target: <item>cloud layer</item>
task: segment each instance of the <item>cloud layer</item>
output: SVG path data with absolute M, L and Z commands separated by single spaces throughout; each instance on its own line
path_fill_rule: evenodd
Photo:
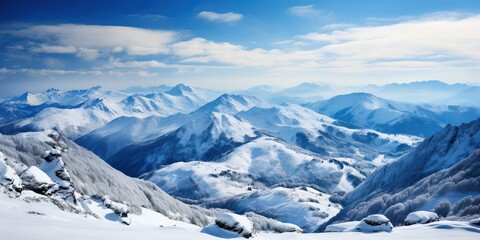
M 85 63 L 78 72 L 107 76 L 109 71 L 137 72 L 143 76 L 151 76 L 162 71 L 168 71 L 177 74 L 189 71 L 220 71 L 224 74 L 233 69 L 253 74 L 267 71 L 276 73 L 288 71 L 303 76 L 310 71 L 312 78 L 326 72 L 353 75 L 367 71 L 372 77 L 382 72 L 404 73 L 410 71 L 423 71 L 444 73 L 447 71 L 480 70 L 480 15 L 467 15 L 448 13 L 437 13 L 416 18 L 407 17 L 389 21 L 383 20 L 379 23 L 359 25 L 340 23 L 319 26 L 319 31 L 307 33 L 258 47 L 254 44 L 217 41 L 198 36 L 191 37 L 174 30 L 159 30 L 119 26 L 67 24 L 22 26 L 16 29 L 2 30 L 0 34 L 7 34 L 19 39 L 14 45 L 6 47 L 22 53 L 8 56 L 15 57 L 24 57 L 27 64 L 34 57 L 39 57 L 46 69 L 32 69 L 28 66 L 0 66 L 0 74 L 11 76 L 15 74 L 40 73 L 41 75 L 67 73 L 75 74 L 78 69 L 70 68 L 59 56 L 69 56 L 82 59 Z M 201 12 L 199 16 L 211 21 L 236 22 L 242 20 L 242 15 L 234 13 L 225 13 Z M 290 8 L 289 13 L 303 15 L 320 13 L 311 5 Z M 220 27 L 237 27 L 234 25 L 224 25 Z
M 152 30 L 132 27 L 116 26 L 92 25 L 59 24 L 61 25 L 43 25 L 33 26 L 20 30 L 12 32 L 13 34 L 29 38 L 38 42 L 46 42 L 35 48 L 34 47 L 33 51 L 49 53 L 76 53 L 80 56 L 84 56 L 92 59 L 95 55 L 95 51 L 101 50 L 111 52 L 125 52 L 130 55 L 140 55 L 163 54 L 168 53 L 168 45 L 177 39 L 178 33 L 173 31 L 157 30 Z

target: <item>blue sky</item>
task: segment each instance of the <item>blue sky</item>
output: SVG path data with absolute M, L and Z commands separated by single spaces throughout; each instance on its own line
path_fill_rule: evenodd
M 208 1 L 0 1 L 0 79 L 1 97 L 27 91 L 36 91 L 52 87 L 64 89 L 81 88 L 98 85 L 118 89 L 134 85 L 146 86 L 182 83 L 218 89 L 237 89 L 262 84 L 285 86 L 295 85 L 305 81 L 345 85 L 378 84 L 436 79 L 451 83 L 458 82 L 477 83 L 480 66 L 480 3 L 476 1 L 447 0 L 397 1 L 290 1 L 248 1 L 237 0 Z

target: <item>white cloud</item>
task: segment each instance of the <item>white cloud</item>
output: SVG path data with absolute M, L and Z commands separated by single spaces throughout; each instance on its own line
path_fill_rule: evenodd
M 92 60 L 96 59 L 99 55 L 99 53 L 97 49 L 81 48 L 79 48 L 77 54 L 76 52 L 76 56 L 77 56 L 85 60 Z
M 419 19 L 390 25 L 367 27 L 357 27 L 325 33 L 310 33 L 297 38 L 308 40 L 324 42 L 326 45 L 321 48 L 321 52 L 331 55 L 332 58 L 339 58 L 363 61 L 383 61 L 388 59 L 407 60 L 414 59 L 418 60 L 425 59 L 434 60 L 432 59 L 445 60 L 457 58 L 476 59 L 480 59 L 480 16 L 473 16 L 468 18 L 456 19 Z
M 73 50 L 73 48 L 84 49 L 89 49 L 87 54 L 84 50 L 79 56 L 88 56 L 88 58 L 94 57 L 93 49 L 108 51 L 112 51 L 121 49 L 130 55 L 139 55 L 164 54 L 168 53 L 168 45 L 177 39 L 178 35 L 175 31 L 153 30 L 132 27 L 116 26 L 92 25 L 61 24 L 59 25 L 43 25 L 33 26 L 11 32 L 14 34 L 31 38 L 39 41 L 52 42 L 50 48 L 44 49 L 44 52 L 49 50 L 52 51 Z
M 306 60 L 317 57 L 315 53 L 308 51 L 297 51 L 287 52 L 276 49 L 267 50 L 259 48 L 249 50 L 242 46 L 228 43 L 219 43 L 200 38 L 195 38 L 191 40 L 177 43 L 172 45 L 172 53 L 177 55 L 183 58 L 182 62 L 193 63 L 218 63 L 236 66 L 261 67 L 262 66 L 280 66 L 292 64 L 299 60 Z
M 73 53 L 77 52 L 77 48 L 73 46 L 54 46 L 41 44 L 40 46 L 36 47 L 31 49 L 31 51 L 41 53 L 57 53 L 62 54 Z
M 305 5 L 303 6 L 295 6 L 288 9 L 289 13 L 290 13 L 293 15 L 303 17 L 324 17 L 328 15 L 325 11 L 318 9 L 315 8 L 314 5 Z
M 175 64 L 167 64 L 156 60 L 140 61 L 125 61 L 123 62 L 117 58 L 110 58 L 108 63 L 101 67 L 101 69 L 125 69 L 129 68 L 134 69 L 150 69 L 154 68 L 167 69 L 211 69 L 228 68 L 232 68 L 227 66 L 215 66 L 197 65 Z
M 400 23 L 378 26 L 350 27 L 346 26 L 341 30 L 311 33 L 296 37 L 300 40 L 318 42 L 313 49 L 307 50 L 292 49 L 287 51 L 283 48 L 276 49 L 248 48 L 226 42 L 220 43 L 201 38 L 196 38 L 186 41 L 172 44 L 172 54 L 179 56 L 181 62 L 205 64 L 212 63 L 222 64 L 240 67 L 268 67 L 279 68 L 288 67 L 302 69 L 309 66 L 319 69 L 345 69 L 350 70 L 369 69 L 374 70 L 411 69 L 466 68 L 479 67 L 480 51 L 480 16 L 473 16 L 461 18 L 453 18 L 449 15 L 445 20 L 439 17 L 421 18 Z M 280 46 L 291 45 L 297 42 L 288 40 L 274 43 Z
M 214 21 L 227 22 L 231 23 L 240 21 L 243 17 L 243 15 L 241 14 L 231 12 L 225 13 L 218 13 L 206 11 L 203 11 L 198 14 L 199 17 L 210 21 Z

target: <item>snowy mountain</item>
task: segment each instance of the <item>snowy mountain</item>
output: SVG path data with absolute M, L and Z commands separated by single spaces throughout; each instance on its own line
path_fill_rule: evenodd
M 187 113 L 192 111 L 207 102 L 208 96 L 189 87 L 182 84 L 180 84 L 163 93 L 152 93 L 144 95 L 136 95 L 128 96 L 122 93 L 102 89 L 98 87 L 86 90 L 79 90 L 64 92 L 57 90 L 51 90 L 35 95 L 37 99 L 41 99 L 42 105 L 38 105 L 38 108 L 31 107 L 31 113 L 17 113 L 18 118 L 7 119 L 10 121 L 0 128 L 3 133 L 15 133 L 25 131 L 33 131 L 49 129 L 55 129 L 71 139 L 75 139 L 95 129 L 100 127 L 114 119 L 121 116 L 144 118 L 150 116 L 167 116 L 178 113 Z M 18 98 L 1 104 L 10 106 L 14 103 L 20 101 Z M 59 105 L 45 105 L 51 102 Z
M 214 201 L 219 207 L 223 200 L 224 207 L 237 212 L 242 209 L 232 208 L 226 203 L 242 194 L 248 194 L 252 191 L 266 192 L 277 186 L 311 186 L 327 195 L 338 192 L 343 193 L 350 191 L 365 179 L 377 166 L 406 152 L 421 139 L 413 137 L 400 135 L 395 136 L 364 129 L 350 129 L 336 125 L 337 121 L 306 108 L 296 105 L 282 106 L 273 106 L 257 98 L 227 95 L 223 96 L 187 115 L 176 115 L 165 118 L 151 118 L 138 121 L 134 119 L 118 119 L 76 141 L 93 151 L 106 154 L 108 163 L 128 175 L 137 176 L 153 182 L 169 193 L 187 202 L 207 204 Z M 311 230 L 327 220 L 326 216 L 322 215 L 322 221 L 311 219 L 300 222 L 289 220 L 290 223 L 299 224 L 302 228 Z M 293 206 L 305 209 L 305 204 L 296 202 Z M 291 197 L 283 199 L 285 204 L 291 204 Z M 138 138 L 139 132 L 148 137 L 144 139 Z M 172 130 L 181 121 L 186 122 L 176 129 Z M 281 220 L 272 214 L 265 216 Z M 119 151 L 112 155 L 112 147 Z M 260 209 L 250 211 L 268 213 Z M 130 139 L 133 145 L 126 145 Z
M 296 86 L 290 87 L 274 93 L 267 97 L 270 102 L 278 104 L 291 103 L 300 104 L 314 101 L 318 101 L 325 98 L 325 96 L 330 96 L 330 92 L 333 90 L 328 86 L 324 85 L 320 85 L 313 83 L 309 83 L 305 82 L 300 84 Z
M 267 85 L 258 85 L 260 86 L 255 86 L 244 90 L 234 91 L 233 94 L 237 95 L 252 96 L 261 98 L 266 99 L 271 95 L 281 90 L 280 88 Z
M 270 106 L 270 104 L 259 98 L 225 94 L 184 117 L 185 124 L 169 132 L 163 129 L 154 129 L 152 133 L 163 131 L 167 133 L 161 135 L 157 135 L 155 139 L 147 138 L 142 141 L 134 142 L 106 159 L 112 166 L 116 167 L 128 175 L 134 176 L 138 176 L 146 172 L 156 169 L 162 165 L 180 161 L 203 160 L 209 161 L 214 159 L 234 148 L 259 136 L 250 124 L 233 115 L 238 112 L 256 106 Z M 80 143 L 92 141 L 103 142 L 94 139 L 97 135 L 93 134 L 81 139 Z M 179 116 L 173 116 L 160 122 L 172 122 L 171 118 L 176 118 Z M 129 157 L 129 163 L 124 162 L 125 156 Z M 172 128 L 172 125 L 162 127 Z M 90 136 L 94 138 L 86 138 Z
M 458 124 L 473 120 L 480 116 L 480 109 L 456 106 L 441 106 L 423 105 L 421 106 L 390 101 L 367 93 L 353 93 L 334 97 L 329 100 L 306 104 L 305 106 L 318 112 L 349 123 L 363 127 L 374 129 L 386 133 L 399 133 L 415 135 L 423 137 L 428 137 L 448 124 Z
M 386 216 L 391 216 L 394 224 L 399 224 L 402 217 L 414 210 L 428 210 L 437 209 L 440 213 L 442 208 L 448 208 L 444 216 L 452 215 L 458 217 L 467 217 L 479 207 L 474 205 L 474 209 L 468 209 L 472 204 L 473 199 L 477 198 L 480 193 L 478 184 L 480 177 L 479 164 L 480 134 L 480 118 L 472 122 L 457 127 L 448 126 L 422 143 L 413 151 L 401 158 L 378 169 L 364 182 L 351 192 L 346 195 L 343 200 L 345 207 L 335 219 L 348 220 L 358 219 L 374 212 L 383 212 Z M 450 205 L 455 206 L 450 211 Z

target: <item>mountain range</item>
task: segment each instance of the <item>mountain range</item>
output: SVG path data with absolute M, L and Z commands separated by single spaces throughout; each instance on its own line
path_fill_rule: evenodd
M 263 86 L 229 94 L 183 85 L 128 89 L 116 91 L 95 87 L 90 89 L 65 91 L 50 89 L 40 93 L 28 93 L 0 101 L 0 150 L 6 157 L 6 165 L 19 176 L 28 169 L 31 179 L 43 179 L 41 161 L 45 150 L 58 149 L 70 174 L 75 191 L 98 201 L 108 195 L 119 214 L 124 200 L 135 215 L 147 207 L 171 218 L 204 226 L 224 210 L 250 216 L 263 229 L 285 228 L 290 223 L 308 232 L 323 230 L 330 223 L 364 219 L 370 214 L 383 213 L 395 225 L 400 225 L 408 213 L 418 210 L 434 211 L 450 219 L 469 219 L 478 217 L 478 162 L 480 110 L 472 104 L 419 104 L 390 100 L 367 93 L 350 93 L 331 97 L 332 87 L 309 83 L 305 83 L 286 90 Z M 451 98 L 464 91 L 475 93 L 475 86 L 446 84 L 431 81 L 418 83 L 383 86 L 384 91 L 413 92 L 428 88 L 447 94 Z M 370 86 L 369 91 L 381 89 Z M 66 201 L 64 206 L 75 206 Z M 50 178 L 57 179 L 49 172 Z

